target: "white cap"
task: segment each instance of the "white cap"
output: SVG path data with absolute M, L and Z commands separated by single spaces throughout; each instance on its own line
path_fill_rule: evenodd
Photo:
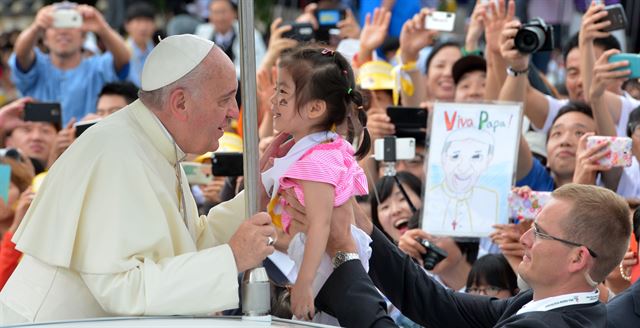
M 183 34 L 166 37 L 152 50 L 145 62 L 141 76 L 141 89 L 144 91 L 152 91 L 168 85 L 180 79 L 198 66 L 211 50 L 215 44 L 211 41 L 191 34 Z

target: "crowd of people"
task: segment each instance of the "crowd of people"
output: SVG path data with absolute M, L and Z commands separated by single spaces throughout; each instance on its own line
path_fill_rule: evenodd
M 64 2 L 41 7 L 28 27 L 3 39 L 0 104 L 0 165 L 10 167 L 7 196 L 0 201 L 0 325 L 109 316 L 229 314 L 239 310 L 239 274 L 263 264 L 276 290 L 271 300 L 274 315 L 350 327 L 639 327 L 640 259 L 638 252 L 640 217 L 640 83 L 627 61 L 610 62 L 611 56 L 631 52 L 626 35 L 609 31 L 608 13 L 601 1 L 552 1 L 554 6 L 509 0 L 485 1 L 301 1 L 296 19 L 274 18 L 265 34 L 255 31 L 258 127 L 242 127 L 243 107 L 239 97 L 242 48 L 237 0 L 210 0 L 205 2 L 206 19 L 182 13 L 157 26 L 160 9 L 143 0 L 129 3 L 121 26 L 111 26 L 100 11 L 89 5 Z M 438 235 L 421 229 L 421 213 L 431 205 L 424 198 L 432 119 L 416 133 L 414 158 L 385 163 L 375 159 L 373 143 L 388 136 L 406 137 L 393 123 L 388 111 L 420 107 L 429 118 L 439 102 L 483 104 L 502 101 L 523 104 L 523 123 L 517 153 L 512 193 L 526 196 L 534 192 L 550 192 L 550 199 L 533 220 L 513 218 L 495 226 L 492 234 L 479 238 Z M 206 162 L 214 152 L 242 152 L 241 139 L 246 128 L 259 129 L 260 214 L 245 214 L 242 176 L 213 176 L 205 183 L 190 183 L 181 163 Z M 558 7 L 565 8 L 547 21 L 554 26 L 555 44 L 548 52 L 524 53 L 514 39 L 530 17 Z M 612 153 L 607 142 L 589 148 L 586 141 L 592 136 L 631 138 L 631 165 L 624 167 L 601 164 Z M 426 20 L 437 10 L 456 12 L 459 27 L 448 33 L 427 28 Z M 59 103 L 61 113 L 28 120 L 25 108 L 38 103 Z M 336 26 L 327 27 L 319 12 L 339 13 Z M 570 35 L 567 16 L 580 15 L 578 31 Z M 305 27 L 314 30 L 310 38 L 301 34 Z M 80 135 L 83 124 L 96 123 Z M 81 18 L 75 26 L 69 17 Z

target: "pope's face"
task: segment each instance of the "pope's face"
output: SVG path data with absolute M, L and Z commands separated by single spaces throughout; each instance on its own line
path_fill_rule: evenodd
M 210 151 L 216 150 L 219 146 L 218 138 L 221 138 L 231 119 L 238 119 L 239 112 L 236 100 L 237 83 L 234 66 L 226 56 L 222 59 L 227 61 L 218 70 L 213 77 L 204 82 L 200 94 L 192 94 L 191 98 L 195 105 L 190 118 L 191 141 L 189 150 L 183 149 L 185 152 L 200 154 Z
M 445 174 L 445 182 L 450 190 L 456 193 L 464 193 L 469 191 L 476 183 L 479 177 L 487 167 L 493 157 L 489 153 L 490 145 L 473 139 L 467 139 L 458 141 L 452 141 L 447 149 L 442 153 L 442 163 Z

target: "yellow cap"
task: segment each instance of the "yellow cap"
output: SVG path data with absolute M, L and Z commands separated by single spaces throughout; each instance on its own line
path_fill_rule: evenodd
M 367 90 L 393 90 L 395 85 L 392 75 L 392 65 L 383 61 L 369 61 L 361 66 L 359 70 L 358 81 L 361 88 Z
M 216 152 L 243 152 L 243 143 L 242 139 L 238 134 L 231 132 L 224 132 L 223 136 L 219 140 L 219 146 Z M 196 162 L 203 163 L 211 158 L 213 152 L 208 152 L 204 154 L 197 157 L 194 161 Z

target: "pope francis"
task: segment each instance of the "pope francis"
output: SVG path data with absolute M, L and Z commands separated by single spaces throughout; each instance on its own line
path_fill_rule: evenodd
M 199 216 L 185 175 L 179 164 L 187 153 L 202 153 L 215 149 L 229 119 L 238 115 L 235 97 L 237 86 L 233 63 L 212 42 L 190 35 L 166 37 L 149 55 L 142 72 L 140 99 L 91 128 L 75 141 L 51 169 L 13 240 L 24 255 L 18 267 L 0 294 L 0 325 L 25 322 L 37 322 L 107 316 L 195 314 L 206 314 L 238 306 L 237 273 L 258 265 L 273 249 L 272 243 L 275 232 L 268 214 L 260 213 L 245 220 L 243 194 L 212 209 L 208 216 Z

